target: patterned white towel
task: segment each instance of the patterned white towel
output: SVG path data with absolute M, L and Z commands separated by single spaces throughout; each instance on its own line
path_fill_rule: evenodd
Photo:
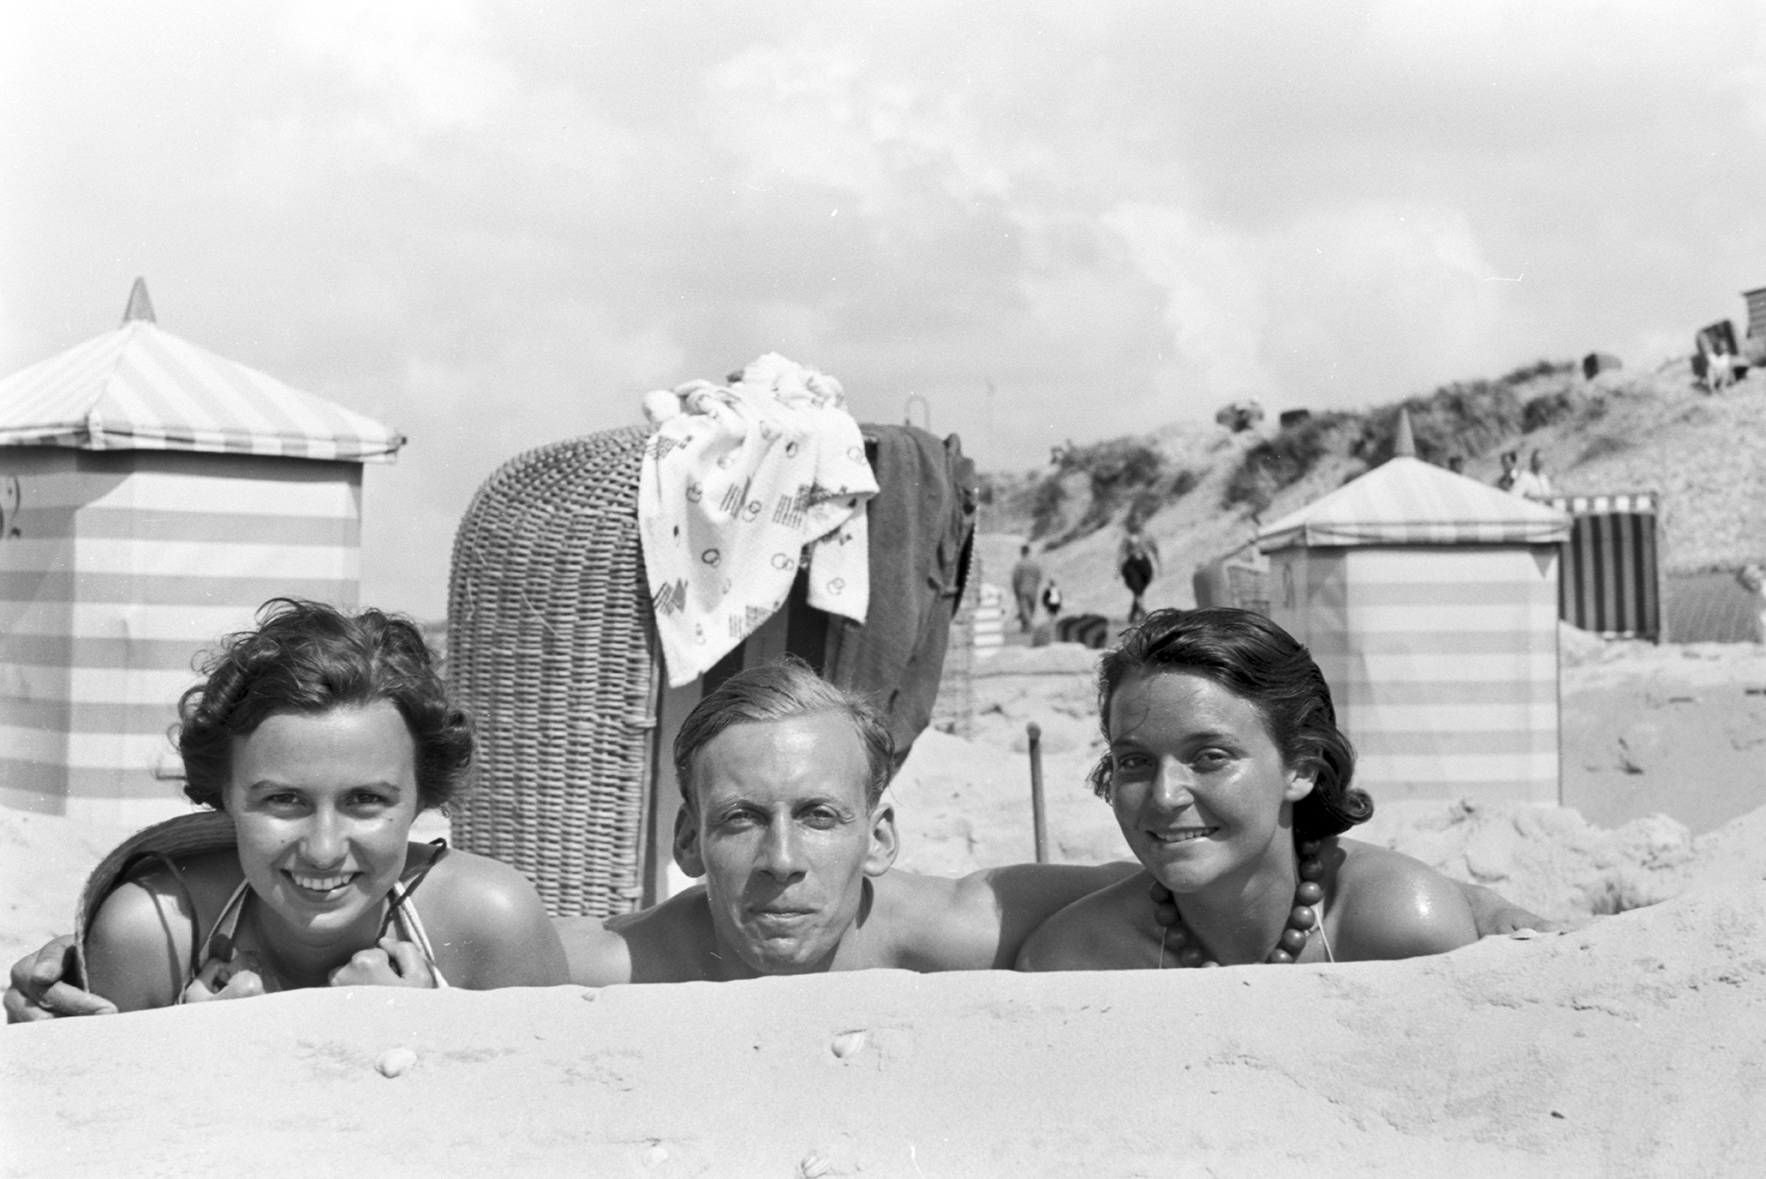
M 863 622 L 868 608 L 869 574 L 865 503 L 877 490 L 858 425 L 845 408 L 839 381 L 771 352 L 748 365 L 729 387 L 699 380 L 644 396 L 645 413 L 657 428 L 644 452 L 639 485 L 639 523 L 649 588 L 671 686 L 682 686 L 699 677 L 785 603 L 807 547 L 810 605 Z

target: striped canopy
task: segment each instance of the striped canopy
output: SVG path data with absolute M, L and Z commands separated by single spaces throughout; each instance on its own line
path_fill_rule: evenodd
M 1290 547 L 1378 545 L 1557 544 L 1568 538 L 1571 518 L 1561 511 L 1497 489 L 1411 457 L 1399 456 L 1301 509 L 1262 528 L 1257 543 L 1266 553 Z
M 148 319 L 134 318 L 112 331 L 0 380 L 0 445 L 59 446 L 90 450 L 170 450 L 334 460 L 392 462 L 405 437 L 367 417 L 287 385 L 259 371 L 215 355 L 159 328 Z

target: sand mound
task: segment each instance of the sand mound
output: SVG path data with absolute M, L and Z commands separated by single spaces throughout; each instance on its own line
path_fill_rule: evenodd
M 1686 826 L 1660 814 L 1636 820 L 1614 831 L 1591 826 L 1575 809 L 1519 806 L 1475 807 L 1469 804 L 1401 803 L 1379 807 L 1373 820 L 1351 834 L 1402 851 L 1452 878 L 1487 885 L 1522 906 L 1548 917 L 1561 918 L 1615 913 L 1657 903 L 1683 892 L 1694 858 L 1694 841 Z
M 885 971 L 725 984 L 503 992 L 309 991 L 236 1003 L 9 1029 L 0 1037 L 0 1104 L 11 1127 L 8 1174 L 397 1174 L 854 1175 L 1431 1175 L 1756 1174 L 1766 1123 L 1758 1063 L 1766 1017 L 1766 883 L 1754 882 L 1607 919 L 1571 935 L 1487 941 L 1445 957 L 1350 966 L 1024 976 L 997 972 L 927 976 Z

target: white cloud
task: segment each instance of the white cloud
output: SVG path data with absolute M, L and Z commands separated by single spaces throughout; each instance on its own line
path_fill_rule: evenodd
M 892 420 L 911 389 L 998 466 L 1040 461 L 1048 441 L 1146 429 L 1251 392 L 1271 405 L 1360 406 L 1546 355 L 1667 347 L 1710 319 L 1741 314 L 1737 290 L 1766 282 L 1757 260 L 1766 234 L 1766 14 L 1748 0 L 1693 0 L 1688 5 L 1501 0 L 1476 5 L 1279 3 L 1252 8 L 1145 1 L 964 6 L 930 3 L 531 6 L 505 3 L 143 5 L 0 6 L 0 372 L 13 370 L 114 325 L 131 277 L 145 272 L 169 330 L 401 426 L 413 439 L 408 461 L 370 478 L 370 536 L 397 535 L 398 562 L 369 557 L 393 598 L 437 611 L 452 521 L 484 474 L 521 447 L 631 419 L 644 388 L 724 371 L 773 348 L 840 375 L 863 415 Z
M 1168 365 L 1179 385 L 1199 386 L 1201 405 L 1214 405 L 1245 396 L 1269 397 L 1275 385 L 1260 356 L 1266 322 L 1263 250 L 1256 240 L 1216 224 L 1204 224 L 1181 208 L 1129 203 L 1103 215 L 1101 225 L 1122 240 L 1137 267 L 1164 290 L 1163 318 L 1171 337 L 1172 358 Z
M 921 204 L 919 189 L 929 183 L 962 203 L 1007 197 L 1010 186 L 1009 172 L 992 155 L 958 93 L 933 88 L 908 73 L 872 62 L 858 44 L 806 37 L 748 47 L 721 64 L 704 79 L 703 118 L 720 149 L 739 162 L 738 181 L 756 191 L 769 191 L 781 180 L 847 192 L 857 205 L 850 211 L 877 219 L 910 212 Z
M 381 101 L 381 111 L 388 124 L 398 126 L 405 147 L 415 146 L 409 138 L 427 131 L 482 128 L 509 105 L 520 84 L 509 66 L 487 53 L 487 32 L 475 5 L 459 0 L 387 0 L 367 5 L 339 0 L 315 0 L 289 6 L 282 11 L 282 29 L 291 49 L 309 67 L 336 66 L 356 89 Z

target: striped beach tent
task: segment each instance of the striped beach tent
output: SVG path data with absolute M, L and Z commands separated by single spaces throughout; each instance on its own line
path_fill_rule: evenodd
M 1566 514 L 1402 455 L 1260 531 L 1259 546 L 1270 555 L 1270 616 L 1310 648 L 1331 687 L 1341 723 L 1358 750 L 1357 780 L 1379 800 L 1450 798 L 1556 804 L 1560 790 L 1557 629 L 1560 546 L 1570 531 Z
M 1560 590 L 1560 617 L 1578 628 L 1610 637 L 1662 639 L 1661 579 L 1658 550 L 1658 500 L 1654 492 L 1550 497 L 1545 502 L 1571 515 L 1574 524 L 1565 551 Z
M 156 326 L 144 284 L 138 279 L 121 327 L 0 381 L 0 805 L 119 821 L 163 817 L 178 788 L 164 780 L 178 768 L 167 734 L 198 654 L 222 634 L 248 628 L 260 603 L 277 595 L 302 596 L 353 609 L 358 598 L 361 463 L 392 460 L 404 439 L 378 423 L 184 341 Z

